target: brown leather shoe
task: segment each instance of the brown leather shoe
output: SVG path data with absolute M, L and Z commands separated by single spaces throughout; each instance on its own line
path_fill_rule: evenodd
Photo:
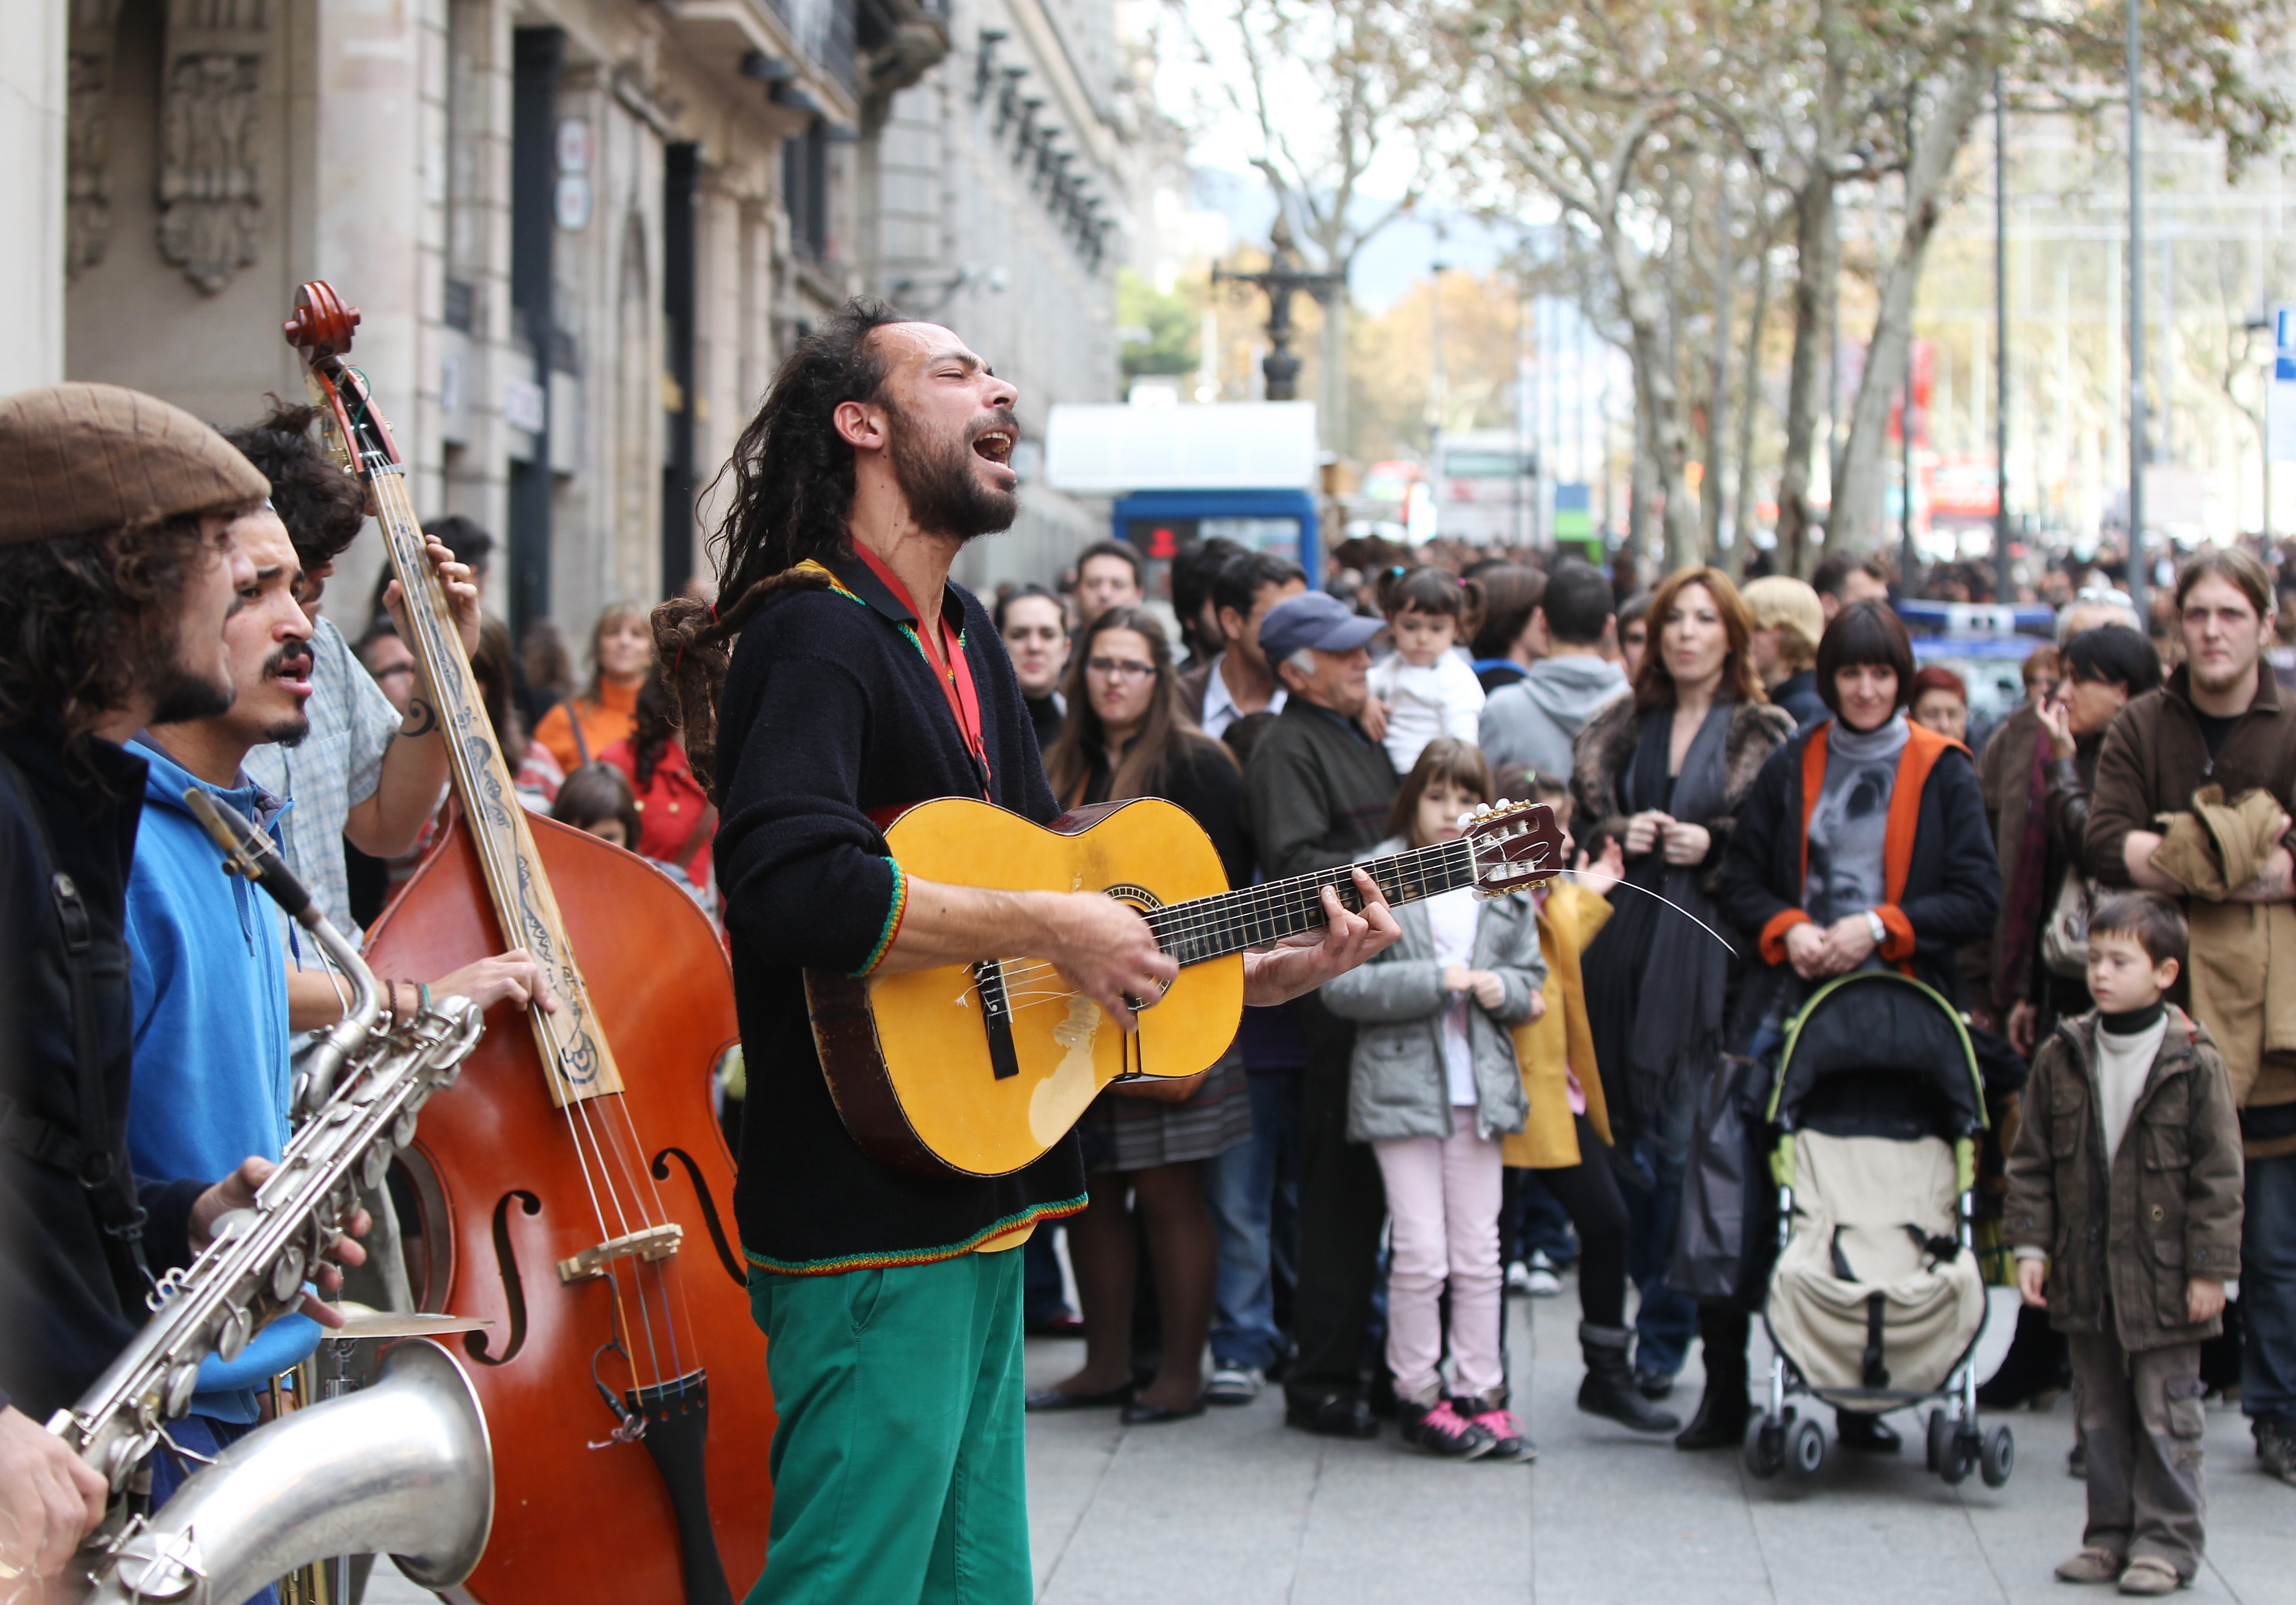
M 2088 1585 L 2114 1583 L 2120 1576 L 2125 1565 L 2122 1558 L 2101 1548 L 2088 1547 L 2057 1565 L 2054 1574 L 2059 1580 L 2070 1583 Z

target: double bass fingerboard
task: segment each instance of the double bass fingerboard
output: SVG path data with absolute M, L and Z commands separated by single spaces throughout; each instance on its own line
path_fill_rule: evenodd
M 529 1006 L 527 1014 L 558 1107 L 623 1090 L 618 1066 L 596 1020 L 560 911 L 438 576 L 430 565 L 400 464 L 387 446 L 388 433 L 365 430 L 372 408 L 361 375 L 346 366 L 336 369 L 336 385 L 359 438 L 341 443 L 348 467 L 371 488 L 391 565 L 403 590 L 413 639 L 406 643 L 422 667 L 449 756 L 452 781 L 482 867 L 505 946 L 525 948 L 546 975 L 561 1006 L 554 1014 Z

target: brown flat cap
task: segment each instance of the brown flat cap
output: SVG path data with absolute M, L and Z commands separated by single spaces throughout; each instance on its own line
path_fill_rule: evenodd
M 36 388 L 0 399 L 0 546 L 94 533 L 184 515 L 240 509 L 265 501 L 271 490 L 265 476 L 213 428 L 170 403 L 120 386 L 80 382 Z

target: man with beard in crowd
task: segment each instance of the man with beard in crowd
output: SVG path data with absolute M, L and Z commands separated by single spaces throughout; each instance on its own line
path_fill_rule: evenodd
M 771 1460 L 776 1487 L 767 1567 L 751 1601 L 1021 1605 L 1033 1596 L 1022 1468 L 1021 1246 L 1037 1224 L 1082 1208 L 1085 1180 L 1075 1139 L 1066 1135 L 1037 1162 L 1006 1175 L 931 1180 L 886 1167 L 862 1150 L 840 1122 L 817 1056 L 802 980 L 808 968 L 861 978 L 1000 958 L 1047 961 L 1120 1030 L 1136 1024 L 1126 996 L 1156 997 L 1177 972 L 1136 911 L 1098 893 L 1003 892 L 919 880 L 890 856 L 881 828 L 906 806 L 944 796 L 980 797 L 1045 823 L 1059 812 L 1036 760 L 1019 686 L 981 603 L 947 577 L 959 550 L 1016 516 L 1014 391 L 949 331 L 861 300 L 824 322 L 794 350 L 735 449 L 734 502 L 721 532 L 722 613 L 681 599 L 656 610 L 660 661 L 674 666 L 692 765 L 722 807 L 717 849 L 742 1030 L 750 1070 L 735 1209 L 779 1419 Z M 1366 914 L 1354 917 L 1326 896 L 1327 939 L 1245 957 L 1246 1002 L 1285 1001 L 1384 947 L 1397 929 L 1365 877 Z
M 56 1576 L 104 1509 L 106 1484 L 39 1423 L 81 1396 L 135 1331 L 152 1274 L 185 1263 L 225 1211 L 249 1206 L 269 1166 L 232 1156 L 221 1183 L 132 1168 L 126 1152 L 132 1049 L 126 901 L 147 766 L 123 745 L 149 722 L 203 717 L 230 707 L 234 689 L 222 635 L 253 566 L 238 550 L 234 519 L 262 505 L 265 480 L 214 431 L 178 408 L 119 387 L 67 383 L 0 400 L 0 1565 L 38 1579 Z M 338 1244 L 339 1257 L 356 1264 L 358 1249 Z

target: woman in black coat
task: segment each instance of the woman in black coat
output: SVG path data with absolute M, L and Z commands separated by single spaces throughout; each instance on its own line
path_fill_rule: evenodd
M 1587 1017 L 1614 1131 L 1629 1214 L 1628 1271 L 1638 1289 L 1634 1364 L 1640 1390 L 1653 1399 L 1669 1392 L 1694 1329 L 1695 1306 L 1666 1282 L 1691 1118 L 1720 1059 L 1736 966 L 1707 928 L 1723 923 L 1709 898 L 1742 803 L 1770 752 L 1793 730 L 1792 717 L 1767 702 L 1751 665 L 1750 615 L 1729 579 L 1713 569 L 1684 568 L 1660 584 L 1649 606 L 1650 641 L 1628 692 L 1604 705 L 1574 739 L 1572 786 L 1581 835 L 1603 830 L 1622 843 L 1628 882 L 1652 896 L 1612 896 L 1617 912 L 1584 954 Z
M 1990 931 L 1998 905 L 1999 873 L 1977 777 L 1965 747 L 1906 719 L 1915 668 L 1903 624 L 1881 602 L 1847 607 L 1828 627 L 1816 655 L 1820 693 L 1835 717 L 1800 733 L 1770 757 L 1741 809 L 1719 874 L 1715 900 L 1724 914 L 1755 944 L 1761 966 L 1742 987 L 1731 1035 L 1750 1059 L 1764 1059 L 1802 999 L 1826 979 L 1860 969 L 1892 967 L 1932 987 L 1959 1009 L 1967 1003 L 1956 954 Z M 1746 1351 L 1750 1314 L 1742 1303 L 1701 1305 L 1708 1387 L 1696 1417 L 1677 1443 L 1684 1448 L 1737 1445 L 1748 1419 Z M 1842 1441 L 1849 1446 L 1891 1451 L 1898 1439 L 1876 1417 L 1838 1413 Z

